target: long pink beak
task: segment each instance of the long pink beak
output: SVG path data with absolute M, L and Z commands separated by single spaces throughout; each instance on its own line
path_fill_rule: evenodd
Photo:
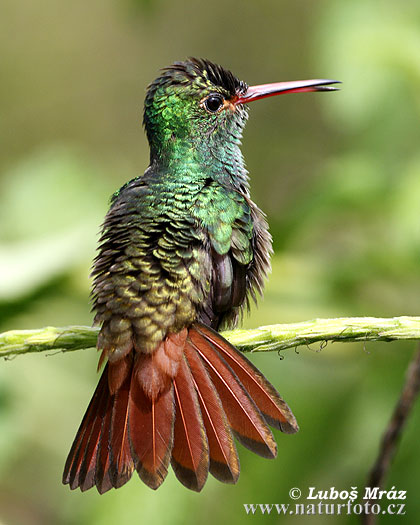
M 331 85 L 332 84 L 340 83 L 341 81 L 321 79 L 315 79 L 311 80 L 307 80 L 286 82 L 282 82 L 250 86 L 245 93 L 241 95 L 235 100 L 235 104 L 245 104 L 256 100 L 281 94 L 322 91 L 335 91 L 339 89 Z

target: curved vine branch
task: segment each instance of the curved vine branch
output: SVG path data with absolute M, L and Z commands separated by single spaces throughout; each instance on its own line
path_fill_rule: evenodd
M 233 344 L 242 351 L 276 351 L 319 342 L 324 343 L 329 342 L 382 341 L 407 340 L 420 340 L 420 317 L 401 316 L 392 318 L 381 318 L 367 317 L 324 319 L 319 319 L 303 322 L 265 326 L 256 329 L 227 331 L 222 334 Z M 33 330 L 13 330 L 0 334 L 0 357 L 8 357 L 28 353 L 56 350 L 71 351 L 95 347 L 99 329 L 82 326 L 69 326 L 67 327 L 49 327 Z
M 420 344 L 408 366 L 405 381 L 401 393 L 381 440 L 377 457 L 369 474 L 366 487 L 379 487 L 379 489 L 383 489 L 385 485 L 385 481 L 398 448 L 404 427 L 408 419 L 412 412 L 414 404 L 419 396 L 420 388 Z M 378 520 L 378 516 L 371 512 L 361 514 L 361 523 L 364 525 L 374 525 Z M 371 505 L 377 502 L 371 498 L 367 503 Z

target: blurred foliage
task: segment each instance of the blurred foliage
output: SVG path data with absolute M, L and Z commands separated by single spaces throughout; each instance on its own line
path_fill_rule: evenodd
M 420 283 L 420 150 L 420 58 L 420 5 L 413 0 L 397 3 L 386 0 L 263 1 L 238 3 L 231 0 L 189 3 L 185 0 L 138 0 L 34 3 L 3 0 L 0 24 L 0 101 L 2 154 L 0 158 L 0 330 L 37 327 L 45 325 L 91 324 L 88 275 L 99 229 L 112 191 L 147 167 L 148 149 L 140 128 L 143 89 L 161 67 L 190 55 L 205 56 L 228 67 L 251 84 L 298 78 L 338 78 L 344 82 L 341 93 L 273 99 L 253 105 L 243 149 L 251 175 L 253 197 L 268 214 L 277 252 L 265 299 L 244 323 L 249 326 L 325 316 L 418 314 Z M 278 435 L 279 459 L 267 462 L 240 448 L 242 475 L 236 487 L 226 486 L 211 479 L 199 496 L 178 485 L 172 472 L 156 494 L 134 479 L 122 489 L 105 495 L 73 493 L 59 483 L 64 460 L 95 385 L 96 356 L 94 350 L 45 358 L 36 354 L 0 364 L 0 522 L 4 525 L 85 525 L 143 522 L 162 524 L 242 523 L 245 518 L 244 503 L 288 503 L 290 487 L 348 490 L 351 485 L 362 487 L 376 452 L 379 439 L 399 392 L 413 345 L 407 344 L 332 345 L 320 353 L 307 349 L 285 353 L 281 363 L 276 354 L 255 356 L 254 362 L 266 372 L 296 413 L 302 430 L 295 436 Z M 417 523 L 420 461 L 418 442 L 420 419 L 417 412 L 409 422 L 388 483 L 408 492 L 406 523 Z M 335 517 L 329 522 L 356 522 L 356 518 Z M 263 516 L 264 523 L 279 521 L 276 516 Z M 324 523 L 323 517 L 312 518 L 310 523 Z M 281 523 L 297 523 L 289 515 Z

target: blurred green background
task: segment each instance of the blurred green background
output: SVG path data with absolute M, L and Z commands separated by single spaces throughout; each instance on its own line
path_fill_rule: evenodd
M 159 68 L 190 55 L 206 57 L 225 66 L 250 84 L 306 78 L 337 78 L 344 82 L 340 93 L 296 95 L 253 104 L 242 147 L 251 176 L 253 198 L 268 214 L 276 252 L 266 297 L 245 321 L 247 327 L 328 316 L 389 316 L 418 314 L 420 283 L 420 6 L 417 1 L 359 0 L 272 0 L 248 1 L 124 0 L 58 1 L 2 0 L 0 35 L 0 330 L 34 328 L 49 325 L 90 324 L 89 269 L 110 194 L 127 180 L 145 171 L 149 150 L 140 125 L 145 85 L 156 77 Z M 0 363 L 0 525 L 80 525 L 144 523 L 168 524 L 255 523 L 301 523 L 302 517 L 246 516 L 243 503 L 288 503 L 291 487 L 348 490 L 352 486 L 363 487 L 383 430 L 399 394 L 406 367 L 414 348 L 413 343 L 329 345 L 319 353 L 316 347 L 283 352 L 283 360 L 275 353 L 251 356 L 293 408 L 302 430 L 295 436 L 278 435 L 279 458 L 268 462 L 240 448 L 242 473 L 237 486 L 227 486 L 210 479 L 200 495 L 185 490 L 172 474 L 156 493 L 134 478 L 127 486 L 107 494 L 72 492 L 60 483 L 63 463 L 97 380 L 95 350 L 49 356 L 31 355 Z M 419 449 L 420 417 L 416 409 L 405 432 L 387 484 L 408 491 L 406 523 L 417 523 L 420 510 Z M 327 517 L 330 523 L 355 522 L 357 518 Z M 325 517 L 310 517 L 311 524 L 325 523 Z

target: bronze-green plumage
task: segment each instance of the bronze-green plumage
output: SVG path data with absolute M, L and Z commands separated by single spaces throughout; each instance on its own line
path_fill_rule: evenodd
M 124 484 L 135 470 L 150 487 L 157 488 L 164 480 L 170 462 L 181 482 L 189 488 L 201 491 L 209 471 L 221 481 L 235 482 L 239 475 L 239 463 L 232 435 L 256 453 L 268 457 L 276 456 L 276 445 L 268 424 L 289 433 L 298 430 L 294 416 L 276 391 L 251 363 L 215 332 L 222 327 L 234 327 L 242 310 L 262 291 L 265 278 L 270 268 L 271 241 L 264 215 L 250 199 L 248 178 L 240 148 L 240 141 L 247 116 L 246 102 L 284 92 L 327 90 L 332 81 L 319 80 L 248 87 L 226 70 L 206 60 L 189 59 L 166 68 L 149 87 L 145 102 L 144 123 L 150 146 L 150 165 L 144 174 L 125 185 L 113 197 L 111 207 L 105 219 L 99 250 L 93 269 L 95 322 L 101 325 L 97 348 L 102 351 L 101 363 L 107 362 L 103 375 L 77 435 L 65 467 L 64 482 L 84 490 L 96 485 L 100 493 Z

